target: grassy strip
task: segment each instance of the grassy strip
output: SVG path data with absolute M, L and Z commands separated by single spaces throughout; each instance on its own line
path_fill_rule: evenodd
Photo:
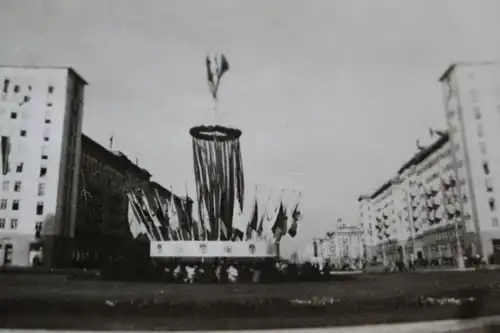
M 361 315 L 365 313 L 396 311 L 403 309 L 437 308 L 441 307 L 452 306 L 456 308 L 465 307 L 474 315 L 480 312 L 487 302 L 500 303 L 500 298 L 489 288 L 462 289 L 418 297 L 392 296 L 380 298 L 376 297 L 361 299 L 335 299 L 327 297 L 314 297 L 307 299 L 292 299 L 284 297 L 249 297 L 238 299 L 218 299 L 201 301 L 163 298 L 131 298 L 127 300 L 77 299 L 56 297 L 48 298 L 31 298 L 27 297 L 4 299 L 0 300 L 0 314 L 36 314 L 105 315 L 118 315 L 131 313 L 137 316 L 196 317 L 222 317 L 226 318 L 251 317 L 297 316 L 299 317 L 337 315 L 357 313 Z M 434 299 L 474 299 L 458 306 L 452 303 L 448 304 L 431 303 L 427 300 L 430 295 Z

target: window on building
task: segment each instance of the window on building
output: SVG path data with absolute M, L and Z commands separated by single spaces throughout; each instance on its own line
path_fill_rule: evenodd
M 27 135 L 27 131 L 25 130 L 20 130 L 20 136 L 22 137 L 26 137 Z
M 485 181 L 486 187 L 487 192 L 493 192 L 493 187 L 492 180 L 491 178 L 487 178 Z
M 480 150 L 480 151 L 484 156 L 487 152 L 487 150 L 486 143 L 484 142 L 479 142 Z
M 19 93 L 20 89 L 20 86 L 19 85 L 15 85 L 13 90 L 15 94 L 16 93 Z
M 492 226 L 496 228 L 499 227 L 499 219 L 497 217 L 493 217 L 492 220 Z
M 42 154 L 41 157 L 42 160 L 47 160 L 48 159 L 48 155 Z
M 480 119 L 481 118 L 481 114 L 480 109 L 479 107 L 475 107 L 473 108 L 474 114 L 476 119 Z
M 41 167 L 40 170 L 40 177 L 42 177 L 46 176 L 47 172 L 47 167 Z
M 50 124 L 51 122 L 52 121 L 48 118 L 46 118 L 45 121 L 46 124 Z
M 20 163 L 16 166 L 16 172 L 18 173 L 22 173 L 23 171 L 23 165 L 24 165 L 22 162 Z
M 6 224 L 6 219 L 4 218 L 0 218 L 0 229 L 4 229 Z
M 36 208 L 36 214 L 39 215 L 43 215 L 44 207 L 43 202 L 38 202 Z
M 18 199 L 14 199 L 12 205 L 12 210 L 15 211 L 19 210 L 20 202 Z
M 490 174 L 490 171 L 488 162 L 484 161 L 483 162 L 483 169 L 485 174 L 488 175 Z
M 39 183 L 38 186 L 38 196 L 43 196 L 45 193 L 45 183 Z
M 41 233 L 43 228 L 43 223 L 42 221 L 38 221 L 37 223 L 36 221 L 35 228 L 35 238 L 38 239 L 41 237 Z
M 3 181 L 2 184 L 2 191 L 8 191 L 9 189 L 9 181 Z
M 0 209 L 4 210 L 7 209 L 7 205 L 8 203 L 7 199 L 1 199 L 0 202 Z
M 8 93 L 9 83 L 10 85 L 10 80 L 8 79 L 4 79 L 3 86 L 3 93 L 6 93 L 4 94 Z
M 18 112 L 11 112 L 10 117 L 12 119 L 17 119 L 18 114 L 16 113 Z
M 479 137 L 483 137 L 484 135 L 484 128 L 482 124 L 480 122 L 477 126 L 477 133 Z
M 489 206 L 491 211 L 495 211 L 496 209 L 495 202 L 494 198 L 490 198 L 489 201 Z
M 48 89 L 48 93 L 51 94 L 54 92 L 54 86 L 49 86 Z
M 20 192 L 21 190 L 21 181 L 15 181 L 14 186 L 14 191 L 16 192 Z
M 44 142 L 48 142 L 49 140 L 49 136 L 44 136 L 43 138 Z
M 18 219 L 16 218 L 12 218 L 10 221 L 10 228 L 14 230 L 17 229 L 18 225 Z
M 48 107 L 52 107 L 53 105 L 53 103 L 51 102 L 47 102 L 46 105 Z

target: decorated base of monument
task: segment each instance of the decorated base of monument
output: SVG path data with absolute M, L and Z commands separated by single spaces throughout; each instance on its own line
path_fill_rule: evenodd
M 150 256 L 155 259 L 166 258 L 239 258 L 273 258 L 277 256 L 278 250 L 276 243 L 263 240 L 257 240 L 255 241 L 240 241 L 236 242 L 230 241 L 152 241 L 150 247 Z

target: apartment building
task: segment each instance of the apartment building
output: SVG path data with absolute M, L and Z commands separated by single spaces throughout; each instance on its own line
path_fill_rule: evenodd
M 135 186 L 143 188 L 148 186 L 151 176 L 148 171 L 138 166 L 121 152 L 108 149 L 82 133 L 81 163 L 79 170 L 79 176 L 80 180 L 78 184 L 77 217 L 74 232 L 74 237 L 66 252 L 67 256 L 58 265 L 91 268 L 99 267 L 106 263 L 115 261 L 123 254 L 124 250 L 133 239 L 128 219 L 128 201 L 126 191 L 131 187 Z
M 457 147 L 455 154 L 455 159 L 463 162 L 457 170 L 460 179 L 464 179 L 470 186 L 463 189 L 461 194 L 470 198 L 471 215 L 472 219 L 471 226 L 475 232 L 475 243 L 478 247 L 478 251 L 486 256 L 494 255 L 500 259 L 500 227 L 499 223 L 500 187 L 500 149 L 498 149 L 500 140 L 500 62 L 484 62 L 482 63 L 459 63 L 451 65 L 440 78 L 443 92 L 444 108 L 452 144 Z
M 475 228 L 471 219 L 471 208 L 469 196 L 465 194 L 469 191 L 469 185 L 465 179 L 457 177 L 457 170 L 463 166 L 463 161 L 455 159 L 454 151 L 458 148 L 450 141 L 448 132 L 436 131 L 438 137 L 430 146 L 423 147 L 406 163 L 398 171 L 398 177 L 402 182 L 398 185 L 405 194 L 402 200 L 403 221 L 405 229 L 406 249 L 408 253 L 415 253 L 417 257 L 430 259 L 443 258 L 451 263 L 457 254 L 457 236 L 461 244 L 461 248 L 475 254 L 473 238 Z
M 46 236 L 46 259 L 49 263 L 57 252 L 58 238 L 70 236 L 76 219 L 76 211 L 78 180 L 77 167 L 80 163 L 81 133 L 84 99 L 85 80 L 71 68 L 16 67 L 0 66 L 0 134 L 10 140 L 10 151 L 7 163 L 7 172 L 2 173 L 0 196 L 0 261 L 3 265 L 26 266 L 31 265 L 30 252 L 31 245 L 42 229 Z
M 471 216 L 472 209 L 470 197 L 466 194 L 469 190 L 469 185 L 465 179 L 457 177 L 457 170 L 463 166 L 463 161 L 456 159 L 453 151 L 459 148 L 450 141 L 447 131 L 431 131 L 436 138 L 429 146 L 419 146 L 417 152 L 403 165 L 399 169 L 393 178 L 389 180 L 371 195 L 364 195 L 358 199 L 360 206 L 360 221 L 367 235 L 365 243 L 371 254 L 387 261 L 402 259 L 409 260 L 409 255 L 414 254 L 415 258 L 438 259 L 453 262 L 457 252 L 457 238 L 459 239 L 462 249 L 466 249 L 469 254 L 476 253 L 475 228 Z
M 392 210 L 387 202 L 382 204 L 380 197 L 390 193 L 392 188 L 397 189 L 403 194 L 396 206 L 395 212 L 400 212 L 401 218 L 400 234 L 395 238 L 406 253 L 414 253 L 418 256 L 431 259 L 440 258 L 451 261 L 457 255 L 459 243 L 467 256 L 479 254 L 489 261 L 500 262 L 500 218 L 498 205 L 500 201 L 500 151 L 498 147 L 500 140 L 500 62 L 484 62 L 482 63 L 459 63 L 451 65 L 440 78 L 443 92 L 444 109 L 448 127 L 447 131 L 434 131 L 438 138 L 429 146 L 420 147 L 418 152 L 394 174 L 397 181 L 391 180 L 372 195 L 361 196 L 358 200 L 360 204 L 360 221 L 365 230 L 366 247 L 376 248 L 375 252 L 380 254 L 384 245 L 383 234 L 373 238 L 373 227 L 393 235 L 386 226 L 385 220 L 390 220 Z M 385 208 L 382 218 L 375 213 L 382 209 L 381 205 Z

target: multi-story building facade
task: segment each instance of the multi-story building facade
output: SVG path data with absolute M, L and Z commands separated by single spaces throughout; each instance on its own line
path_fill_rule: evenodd
M 364 195 L 358 198 L 360 205 L 360 223 L 364 231 L 364 240 L 366 256 L 369 258 L 377 257 L 382 258 L 384 262 L 391 260 L 399 256 L 403 255 L 399 241 L 404 238 L 405 232 L 403 227 L 401 207 L 401 191 L 389 180 L 370 195 Z
M 495 172 L 500 169 L 500 152 L 495 148 L 500 140 L 500 63 L 464 63 L 451 65 L 441 77 L 448 130 L 444 132 L 434 131 L 438 136 L 437 140 L 429 146 L 421 148 L 396 174 L 397 181 L 391 180 L 373 195 L 360 197 L 360 218 L 365 230 L 365 235 L 370 235 L 370 225 L 383 223 L 378 230 L 385 230 L 384 218 L 373 216 L 380 208 L 376 197 L 395 188 L 404 195 L 399 198 L 395 212 L 401 216 L 400 231 L 395 238 L 402 249 L 400 254 L 411 253 L 430 259 L 440 258 L 451 261 L 459 255 L 459 249 L 465 250 L 465 256 L 482 255 L 486 260 L 500 262 L 500 216 L 498 211 L 500 178 Z M 372 248 L 376 247 L 375 252 L 380 254 L 383 242 L 381 238 L 367 237 L 365 243 Z M 390 213 L 383 214 L 390 220 Z M 371 209 L 372 215 L 366 213 Z
M 458 252 L 457 238 L 469 255 L 475 253 L 475 229 L 471 217 L 472 208 L 469 195 L 469 185 L 465 179 L 457 177 L 456 169 L 462 167 L 463 162 L 455 159 L 454 151 L 458 148 L 452 145 L 447 132 L 436 131 L 438 138 L 427 147 L 420 147 L 418 152 L 398 170 L 394 177 L 371 195 L 360 197 L 361 223 L 364 227 L 365 235 L 373 235 L 364 241 L 372 256 L 383 257 L 385 262 L 402 259 L 409 260 L 409 255 L 414 254 L 416 258 L 423 258 L 431 260 L 441 259 L 452 262 Z M 365 215 L 368 208 L 373 214 Z
M 71 245 L 71 250 L 68 249 L 67 254 L 71 253 L 71 258 L 66 257 L 64 265 L 73 265 L 91 268 L 116 259 L 127 245 L 133 240 L 128 219 L 128 208 L 127 189 L 137 186 L 143 188 L 149 184 L 151 174 L 131 161 L 126 155 L 118 151 L 111 151 L 96 142 L 86 135 L 82 134 L 81 164 L 79 172 L 78 211 L 75 228 L 73 232 L 74 236 Z
M 403 181 L 398 186 L 405 195 L 402 199 L 403 223 L 405 230 L 404 237 L 407 253 L 415 253 L 419 258 L 436 259 L 441 258 L 452 263 L 457 254 L 457 237 L 461 243 L 461 248 L 475 252 L 469 248 L 474 247 L 473 237 L 474 229 L 471 219 L 471 209 L 469 196 L 463 193 L 468 193 L 469 185 L 465 179 L 457 177 L 456 169 L 462 167 L 463 161 L 455 160 L 454 153 L 455 147 L 449 139 L 449 133 L 437 131 L 439 138 L 429 146 L 423 148 L 411 159 L 398 170 L 398 178 Z
M 440 78 L 442 84 L 445 113 L 452 143 L 456 148 L 454 158 L 461 163 L 455 168 L 459 178 L 464 180 L 470 185 L 464 188 L 460 195 L 470 198 L 469 204 L 471 211 L 471 222 L 466 228 L 475 232 L 475 243 L 479 253 L 489 256 L 496 253 L 496 257 L 500 259 L 500 226 L 499 222 L 500 186 L 500 151 L 498 147 L 500 140 L 500 62 L 486 62 L 484 63 L 459 63 L 450 66 Z
M 57 252 L 58 239 L 71 235 L 72 226 L 75 225 L 78 181 L 77 167 L 80 163 L 81 135 L 85 80 L 71 68 L 2 67 L 0 69 L 0 135 L 10 138 L 9 171 L 2 178 L 0 192 L 0 236 L 2 247 L 0 254 L 2 264 L 8 265 L 25 266 L 30 265 L 30 245 L 43 227 L 46 237 L 46 260 L 50 262 Z

